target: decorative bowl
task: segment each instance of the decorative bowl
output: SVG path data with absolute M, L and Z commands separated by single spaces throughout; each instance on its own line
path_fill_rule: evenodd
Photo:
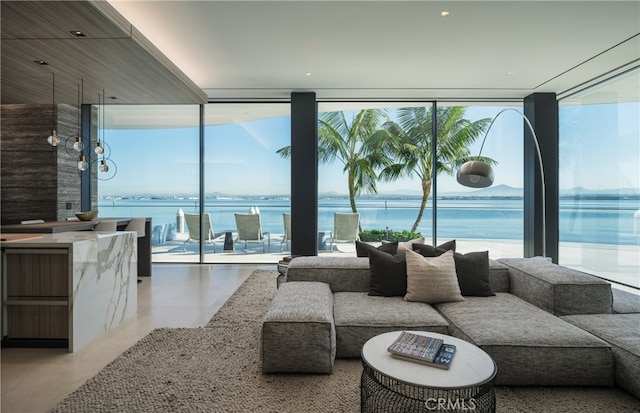
M 95 211 L 89 211 L 79 212 L 75 213 L 76 217 L 82 221 L 90 221 L 97 217 L 98 212 L 97 210 Z

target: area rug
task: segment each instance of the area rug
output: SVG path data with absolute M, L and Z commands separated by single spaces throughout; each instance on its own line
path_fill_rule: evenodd
M 359 412 L 359 382 L 362 369 L 360 360 L 336 360 L 334 374 L 328 375 L 262 374 L 259 349 L 260 324 L 276 289 L 277 272 L 260 270 L 252 274 L 204 328 L 163 328 L 155 330 L 130 348 L 49 412 L 61 412 L 147 412 L 151 413 L 182 412 Z M 497 412 L 514 413 L 564 412 L 640 412 L 640 401 L 615 388 L 497 387 Z M 286 357 L 286 349 L 282 348 L 282 357 Z

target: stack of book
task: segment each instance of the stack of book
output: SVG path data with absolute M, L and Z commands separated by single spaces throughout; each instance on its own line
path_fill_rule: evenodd
M 435 367 L 445 369 L 449 369 L 456 351 L 456 346 L 451 344 L 444 343 L 443 339 L 421 335 L 408 332 L 402 332 L 398 338 L 387 348 L 393 357 L 409 361 L 421 363 Z

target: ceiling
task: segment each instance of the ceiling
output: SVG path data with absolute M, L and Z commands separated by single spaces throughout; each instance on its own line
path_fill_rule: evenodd
M 101 100 L 111 103 L 206 103 L 206 96 L 203 91 L 126 20 L 105 1 L 6 1 L 0 2 L 1 10 L 1 85 L 2 103 L 51 103 L 54 97 L 54 74 L 55 78 L 55 103 L 78 103 L 79 88 L 83 92 L 80 100 L 84 103 L 97 103 Z M 70 31 L 82 31 L 86 36 L 76 38 Z M 47 65 L 41 65 L 36 61 L 45 61 Z
M 253 101 L 288 100 L 292 91 L 314 91 L 319 100 L 467 99 L 478 100 L 520 99 L 534 92 L 553 92 L 566 97 L 584 86 L 640 66 L 640 1 L 246 1 L 161 1 L 135 0 L 40 2 L 2 0 L 2 103 L 51 103 L 51 73 L 56 73 L 56 97 L 75 104 L 78 84 L 83 78 L 85 104 L 104 89 L 110 103 L 202 103 L 208 101 Z M 640 75 L 621 76 L 611 99 L 618 101 L 640 101 Z M 88 37 L 75 39 L 68 30 L 82 30 Z M 39 58 L 48 62 L 48 67 L 32 63 Z M 440 17 L 443 11 L 449 11 L 449 17 Z

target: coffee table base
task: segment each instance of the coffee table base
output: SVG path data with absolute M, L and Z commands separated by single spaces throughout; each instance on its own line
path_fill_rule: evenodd
M 432 412 L 436 411 L 459 412 L 482 412 L 493 413 L 496 409 L 495 391 L 494 387 L 495 379 L 481 385 L 458 389 L 437 389 L 417 386 L 393 379 L 380 373 L 363 362 L 363 372 L 361 378 L 361 412 Z

